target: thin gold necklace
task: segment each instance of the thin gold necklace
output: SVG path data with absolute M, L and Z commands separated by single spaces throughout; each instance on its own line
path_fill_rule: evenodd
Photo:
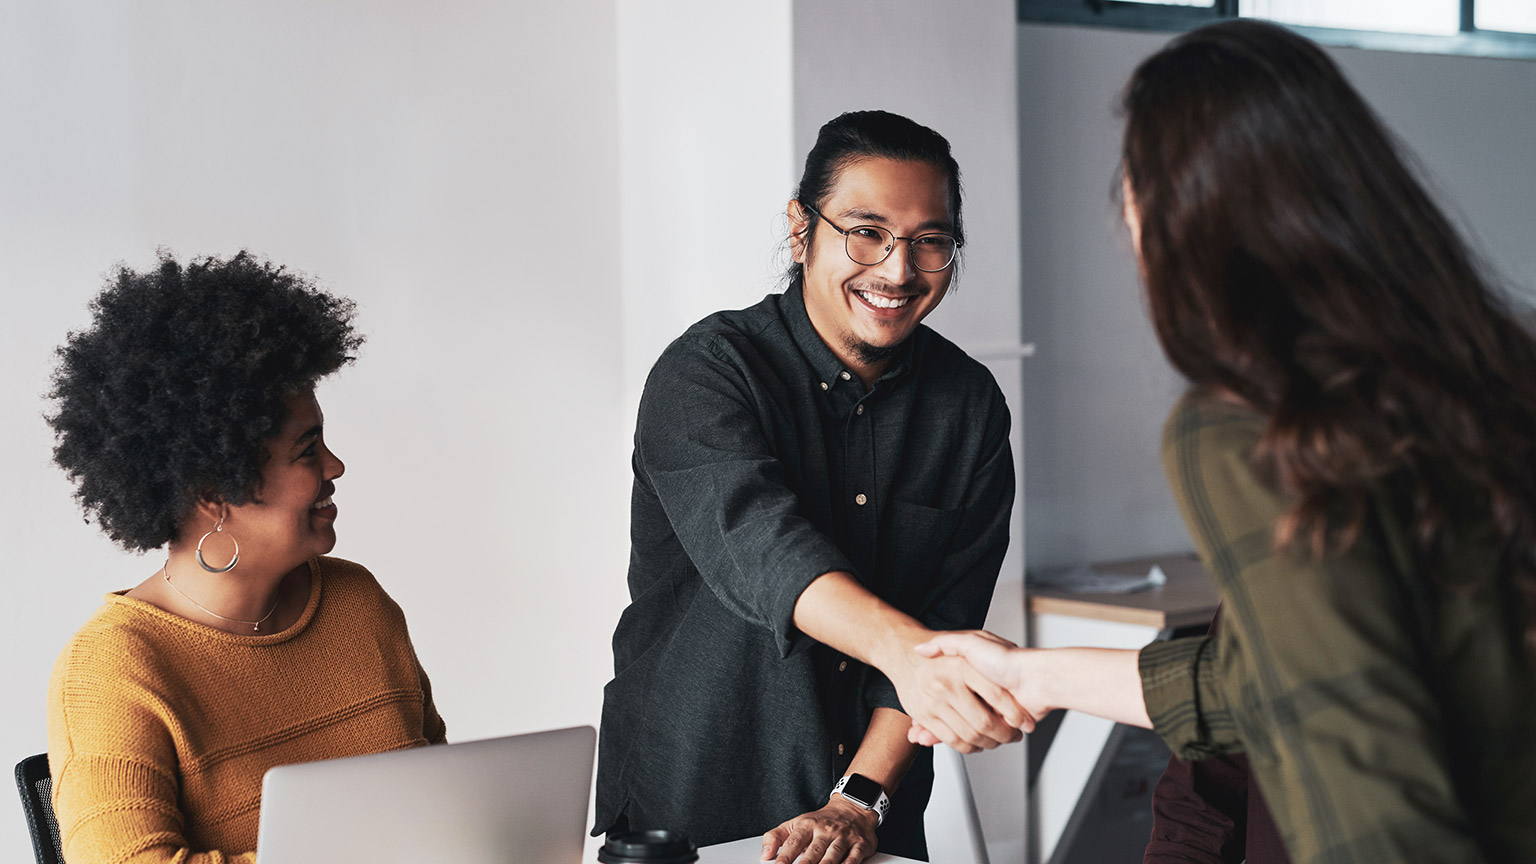
M 260 632 L 260 624 L 268 620 L 274 613 L 281 599 L 280 592 L 269 611 L 259 619 L 252 621 L 227 617 L 214 612 L 199 603 L 171 582 L 168 571 L 168 558 L 162 569 L 162 574 L 167 584 L 182 597 L 207 614 L 224 621 L 252 626 L 253 632 Z

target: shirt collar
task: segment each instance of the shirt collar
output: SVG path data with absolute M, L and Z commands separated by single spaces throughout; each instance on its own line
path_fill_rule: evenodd
M 816 377 L 812 385 L 826 390 L 845 383 L 857 386 L 862 393 L 862 384 L 825 343 L 810 321 L 804 302 L 802 283 L 797 279 L 784 292 L 781 308 L 791 336 Z M 876 384 L 897 379 L 905 375 L 912 367 L 917 343 L 927 329 L 920 324 L 905 342 L 889 367 Z

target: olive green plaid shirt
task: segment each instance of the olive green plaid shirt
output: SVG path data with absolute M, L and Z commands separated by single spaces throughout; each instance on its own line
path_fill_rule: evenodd
M 1314 862 L 1534 862 L 1536 853 L 1536 680 L 1521 654 L 1519 601 L 1489 589 L 1470 596 L 1445 589 L 1410 556 L 1402 502 L 1384 493 L 1375 495 L 1363 537 L 1346 553 L 1315 560 L 1273 550 L 1273 528 L 1290 503 L 1257 475 L 1249 462 L 1264 421 L 1246 408 L 1186 395 L 1165 426 L 1163 458 L 1169 481 L 1198 550 L 1221 594 L 1224 618 L 1218 636 L 1154 643 L 1141 651 L 1141 668 L 1146 704 L 1155 729 L 1182 759 L 1245 750 L 1295 864 Z M 1485 576 L 1496 558 L 1486 523 L 1452 513 L 1451 557 L 1458 576 Z

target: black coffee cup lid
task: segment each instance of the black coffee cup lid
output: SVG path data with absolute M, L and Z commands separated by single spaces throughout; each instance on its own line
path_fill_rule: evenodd
M 668 830 L 653 829 L 613 834 L 608 836 L 597 857 L 602 864 L 689 864 L 698 860 L 696 848 L 684 834 Z

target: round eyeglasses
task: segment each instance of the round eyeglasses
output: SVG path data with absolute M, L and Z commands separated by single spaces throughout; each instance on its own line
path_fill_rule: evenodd
M 867 266 L 879 265 L 891 254 L 898 239 L 909 243 L 910 260 L 916 269 L 923 272 L 940 272 L 953 263 L 962 244 L 951 235 L 940 232 L 925 233 L 914 237 L 901 237 L 882 227 L 873 225 L 858 225 L 846 230 L 834 223 L 815 208 L 801 202 L 801 206 L 824 221 L 845 238 L 845 250 L 848 257 L 856 263 Z

